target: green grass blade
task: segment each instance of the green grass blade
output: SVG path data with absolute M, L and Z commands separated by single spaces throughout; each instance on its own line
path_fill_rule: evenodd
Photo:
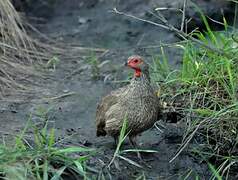
M 67 166 L 64 166 L 60 168 L 54 173 L 54 176 L 49 180 L 59 180 L 64 171 L 65 171 L 66 167 Z
M 76 161 L 74 161 L 75 166 L 76 164 L 77 169 L 83 177 L 84 175 L 85 177 L 86 173 L 81 163 L 82 162 Z
M 89 152 L 96 151 L 94 149 L 82 147 L 70 147 L 68 148 L 60 149 L 54 152 L 55 154 L 60 153 L 72 153 L 85 152 Z
M 223 15 L 223 22 L 226 33 L 228 30 L 228 24 L 225 17 Z
M 143 167 L 134 161 L 130 159 L 120 155 L 118 155 L 116 156 L 124 160 L 130 164 L 131 164 L 140 168 L 141 168 Z
M 204 24 L 205 24 L 206 29 L 208 33 L 208 35 L 211 40 L 214 44 L 214 45 L 218 46 L 217 38 L 216 37 L 211 29 L 206 17 L 205 16 L 204 14 L 198 6 L 194 3 L 193 4 L 195 8 L 199 13 L 201 17 L 201 20 L 202 18 Z
M 55 129 L 52 128 L 50 131 L 49 138 L 48 146 L 51 148 L 51 146 L 52 148 L 55 143 Z
M 139 152 L 150 153 L 156 153 L 160 152 L 155 150 L 151 150 L 137 149 L 128 149 L 126 150 L 122 150 L 121 153 L 135 152 Z
M 48 174 L 48 162 L 49 161 L 45 160 L 43 166 L 43 180 L 48 180 L 49 175 Z
M 37 179 L 41 179 L 40 171 L 40 167 L 39 164 L 38 159 L 35 159 L 34 162 L 34 166 L 35 164 L 34 170 L 36 174 Z
M 222 178 L 219 174 L 219 173 L 212 164 L 208 163 L 208 165 L 214 177 L 218 180 L 222 180 Z
M 126 134 L 127 126 L 127 119 L 124 119 L 122 127 L 120 133 L 117 147 L 115 152 L 114 155 L 119 153 L 120 149 L 120 148 L 122 144 L 126 138 L 129 132 Z

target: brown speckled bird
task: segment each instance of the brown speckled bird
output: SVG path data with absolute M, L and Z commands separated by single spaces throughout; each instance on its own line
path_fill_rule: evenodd
M 101 103 L 97 106 L 96 118 L 97 136 L 102 136 L 109 135 L 114 137 L 116 143 L 120 132 L 123 122 L 126 117 L 127 120 L 127 132 L 129 132 L 129 139 L 132 145 L 136 147 L 135 137 L 139 134 L 148 129 L 151 128 L 157 119 L 158 114 L 160 109 L 159 106 L 159 101 L 157 96 L 150 83 L 149 68 L 148 64 L 138 55 L 135 55 L 128 58 L 126 65 L 134 70 L 134 77 L 131 81 L 129 85 L 113 91 L 108 95 L 102 98 Z

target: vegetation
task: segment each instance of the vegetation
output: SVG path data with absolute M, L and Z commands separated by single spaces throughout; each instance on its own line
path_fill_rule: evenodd
M 61 57 L 75 58 L 75 54 L 79 54 L 88 53 L 88 50 L 92 51 L 93 49 L 82 48 L 76 47 L 70 47 L 72 46 L 62 48 L 58 46 L 51 40 L 40 33 L 33 27 L 28 23 L 24 20 L 24 15 L 18 13 L 13 5 L 11 0 L 0 1 L 0 56 L 1 54 L 0 63 L 0 96 L 1 100 L 5 96 L 11 93 L 15 93 L 32 90 L 30 85 L 37 83 L 36 82 L 32 83 L 32 79 L 26 78 L 30 76 L 37 78 L 42 77 L 35 67 L 38 67 L 39 64 L 42 69 L 46 68 L 54 71 Z M 43 43 L 36 39 L 32 39 L 29 32 L 33 32 L 37 34 L 46 41 Z M 24 1 L 15 0 L 16 4 L 19 2 L 20 4 Z M 54 3 L 54 0 L 50 1 L 47 0 L 48 3 Z M 30 3 L 30 1 L 26 1 L 26 3 Z M 42 1 L 43 4 L 47 1 Z
M 39 62 L 44 59 L 49 59 L 50 55 L 49 51 L 46 50 L 45 46 L 37 41 L 32 39 L 27 33 L 25 29 L 26 25 L 28 27 L 26 23 L 23 23 L 22 17 L 18 13 L 12 5 L 10 0 L 0 1 L 0 10 L 1 8 L 0 17 L 0 52 L 1 57 L 0 60 L 1 67 L 0 68 L 0 97 L 4 94 L 9 93 L 9 89 L 13 90 L 18 89 L 22 90 L 27 88 L 23 84 L 18 81 L 18 79 L 23 79 L 27 81 L 24 77 L 30 75 L 37 75 L 37 74 L 32 67 L 33 63 Z
M 205 17 L 201 14 L 203 20 L 206 27 L 206 32 L 194 31 L 188 36 L 198 39 L 204 46 L 199 46 L 191 40 L 187 40 L 177 44 L 173 47 L 179 48 L 183 50 L 182 66 L 178 69 L 174 70 L 169 64 L 163 48 L 161 48 L 161 56 L 154 57 L 152 67 L 155 72 L 151 78 L 160 85 L 160 97 L 162 101 L 171 106 L 183 117 L 180 119 L 186 123 L 186 131 L 180 148 L 178 152 L 170 162 L 171 162 L 192 142 L 200 145 L 195 148 L 191 149 L 191 153 L 207 164 L 211 172 L 213 179 L 221 179 L 224 177 L 228 179 L 233 170 L 237 170 L 238 136 L 238 69 L 237 67 L 238 43 L 235 32 L 231 31 L 224 18 L 224 27 L 225 31 L 219 32 L 213 32 L 210 27 Z M 73 176 L 87 178 L 87 161 L 95 151 L 93 149 L 82 147 L 69 147 L 61 146 L 56 140 L 55 129 L 48 127 L 47 119 L 44 112 L 39 114 L 45 122 L 45 125 L 40 129 L 32 123 L 30 118 L 24 130 L 18 135 L 13 144 L 8 144 L 4 139 L 0 146 L 0 178 L 7 179 L 61 179 L 69 174 Z M 59 61 L 58 56 L 53 56 L 50 52 L 52 49 L 30 38 L 27 34 L 21 18 L 14 8 L 9 0 L 0 1 L 0 29 L 1 33 L 0 40 L 0 89 L 1 95 L 9 88 L 14 89 L 18 88 L 25 89 L 24 85 L 17 82 L 17 76 L 31 75 L 36 74 L 31 65 L 42 60 L 47 60 L 45 67 L 54 71 Z M 155 152 L 151 150 L 141 150 L 137 149 L 121 150 L 122 144 L 127 137 L 126 130 L 126 121 L 124 121 L 116 150 L 111 160 L 108 165 L 109 168 L 113 163 L 117 166 L 116 159 L 122 159 L 133 165 L 141 168 L 142 166 L 136 162 L 124 156 L 125 153 L 136 152 Z M 90 57 L 88 61 L 91 67 L 93 79 L 98 79 L 100 75 L 99 61 L 95 57 Z M 29 129 L 33 129 L 33 141 L 26 139 L 26 134 Z M 185 180 L 192 174 L 190 170 L 185 176 Z M 145 175 L 143 174 L 137 179 L 145 179 Z M 223 51 L 214 51 L 215 48 Z M 213 48 L 206 48 L 210 46 Z
M 91 67 L 91 72 L 93 81 L 94 80 L 98 80 L 100 77 L 100 71 L 99 62 L 96 56 L 94 54 L 92 55 L 87 59 L 88 63 Z
M 45 179 L 43 180 L 52 179 L 50 180 L 62 179 L 65 177 L 70 176 L 76 178 L 82 177 L 87 178 L 86 169 L 86 160 L 93 155 L 91 154 L 96 152 L 92 149 L 78 146 L 76 147 L 71 146 L 69 147 L 62 146 L 59 141 L 56 141 L 55 128 L 48 128 L 48 123 L 46 117 L 45 111 L 39 111 L 38 113 L 41 118 L 45 121 L 45 126 L 41 129 L 32 123 L 31 116 L 29 119 L 27 124 L 25 128 L 15 139 L 15 144 L 7 144 L 7 142 L 3 141 L 0 146 L 0 177 L 4 179 L 19 179 L 23 180 L 28 179 Z M 33 130 L 34 134 L 34 139 L 32 140 L 26 138 L 28 130 Z
M 225 31 L 213 32 L 210 28 L 204 16 L 202 15 L 207 31 L 203 32 L 195 31 L 191 35 L 199 40 L 206 45 L 213 46 L 218 49 L 221 49 L 225 52 L 221 54 L 212 50 L 196 44 L 189 40 L 176 45 L 175 47 L 182 48 L 183 52 L 182 67 L 175 71 L 170 65 L 161 47 L 161 57 L 155 57 L 152 67 L 156 72 L 153 76 L 154 81 L 160 82 L 160 92 L 162 101 L 174 107 L 176 112 L 182 115 L 182 119 L 186 124 L 186 130 L 181 146 L 176 155 L 170 162 L 172 162 L 191 141 L 195 142 L 201 146 L 191 150 L 195 155 L 199 155 L 201 159 L 208 163 L 208 165 L 214 177 L 220 179 L 224 177 L 228 178 L 233 166 L 237 166 L 238 134 L 237 130 L 238 126 L 238 102 L 237 97 L 238 89 L 238 71 L 237 66 L 238 44 L 235 38 L 235 33 L 229 30 L 224 18 L 224 22 Z
M 115 163 L 116 158 L 122 159 L 123 160 L 130 164 L 131 164 L 137 167 L 142 168 L 142 166 L 136 162 L 124 156 L 125 154 L 133 152 L 136 152 L 137 154 L 141 152 L 148 153 L 155 153 L 158 151 L 152 150 L 148 150 L 138 149 L 132 148 L 134 149 L 121 150 L 121 147 L 123 143 L 127 137 L 129 133 L 130 132 L 126 133 L 127 125 L 127 121 L 128 120 L 124 119 L 123 123 L 118 140 L 116 149 L 112 158 L 108 165 L 109 169 L 113 162 L 119 170 L 120 168 L 117 163 Z

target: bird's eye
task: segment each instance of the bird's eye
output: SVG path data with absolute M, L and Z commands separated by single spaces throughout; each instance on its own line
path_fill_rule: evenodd
M 138 63 L 139 62 L 137 58 L 136 60 L 133 61 L 136 63 Z

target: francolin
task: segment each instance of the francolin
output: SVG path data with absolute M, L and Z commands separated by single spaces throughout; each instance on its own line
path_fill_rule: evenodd
M 157 117 L 160 111 L 158 98 L 154 90 L 151 85 L 149 71 L 149 66 L 139 55 L 135 55 L 128 58 L 126 65 L 134 70 L 134 76 L 128 85 L 113 91 L 102 99 L 101 103 L 97 106 L 96 118 L 97 136 L 102 136 L 109 135 L 113 137 L 116 143 L 124 120 L 127 119 L 127 132 L 129 132 L 129 137 L 130 143 L 134 146 L 136 146 L 136 136 L 152 127 L 155 122 L 157 121 Z

